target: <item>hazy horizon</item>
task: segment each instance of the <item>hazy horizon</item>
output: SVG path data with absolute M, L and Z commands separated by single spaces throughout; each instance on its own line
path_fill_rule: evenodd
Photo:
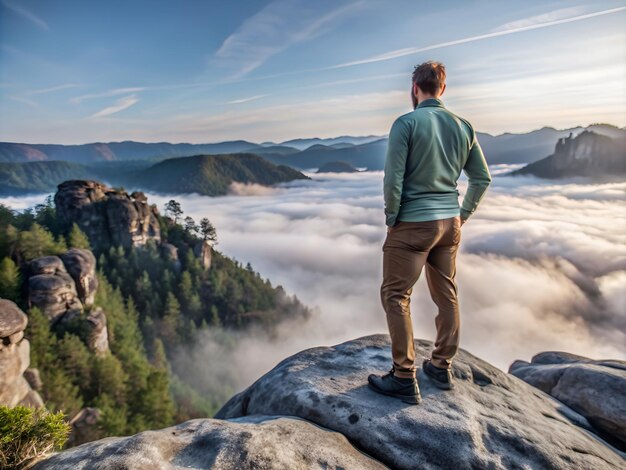
M 244 139 L 234 139 L 230 141 L 224 141 L 188 142 L 152 141 L 153 142 L 143 141 L 126 140 L 116 141 L 95 141 L 72 144 L 60 144 L 52 142 L 43 142 L 39 143 L 31 142 L 16 142 L 2 141 L 6 143 L 16 143 L 36 145 L 84 145 L 96 143 L 120 143 L 127 142 L 150 143 L 188 144 L 198 145 L 207 144 L 214 144 L 238 141 L 245 141 Z M 549 126 L 544 126 L 525 132 L 503 132 L 499 134 L 491 134 L 477 130 L 477 132 L 484 134 L 488 134 L 493 137 L 498 137 L 504 135 L 522 135 L 546 129 L 553 129 L 557 131 L 565 131 L 573 129 L 584 128 L 595 126 L 610 126 L 619 129 L 626 130 L 626 126 L 622 127 L 617 126 L 611 123 L 600 122 L 596 123 L 592 123 L 586 126 L 581 125 L 565 128 L 556 128 Z M 353 135 L 339 134 L 334 136 L 324 137 L 312 136 L 314 137 L 304 137 L 275 142 L 269 141 L 246 141 L 247 142 L 260 145 L 269 144 L 273 144 L 280 145 L 293 140 L 313 140 L 317 139 L 321 140 L 334 139 L 338 139 L 343 137 L 360 138 L 370 138 L 374 137 L 382 139 L 387 138 L 389 134 L 379 135 Z

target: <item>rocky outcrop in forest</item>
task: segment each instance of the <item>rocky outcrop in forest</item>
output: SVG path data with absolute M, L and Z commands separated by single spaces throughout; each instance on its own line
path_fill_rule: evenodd
M 32 406 L 39 407 L 44 405 L 39 393 L 35 390 L 41 387 L 37 370 L 28 368 L 30 364 L 30 343 L 23 335 L 29 319 L 14 302 L 4 299 L 0 299 L 0 404 L 12 407 L 18 405 Z
M 57 214 L 61 222 L 69 226 L 73 223 L 77 223 L 81 230 L 86 233 L 93 248 L 98 249 L 121 245 L 126 248 L 145 245 L 150 239 L 158 243 L 161 239 L 159 222 L 157 217 L 158 211 L 155 205 L 148 205 L 146 196 L 140 192 L 135 192 L 129 195 L 126 191 L 111 188 L 102 183 L 86 180 L 71 180 L 60 184 L 54 198 Z
M 92 307 L 98 286 L 98 280 L 96 274 L 96 261 L 92 251 L 85 249 L 72 248 L 59 256 L 45 256 L 32 260 L 29 265 L 30 275 L 28 279 L 28 303 L 30 307 L 37 307 L 50 320 L 51 324 L 77 322 L 82 323 L 86 338 L 86 343 L 90 350 L 101 356 L 109 350 L 106 323 L 106 316 L 101 307 L 95 308 L 84 317 L 84 308 Z
M 461 469 L 479 468 L 604 469 L 622 468 L 626 463 L 623 453 L 598 436 L 588 420 L 565 404 L 512 375 L 507 374 L 464 350 L 459 352 L 452 370 L 458 385 L 454 391 L 440 391 L 420 372 L 418 376 L 423 398 L 421 405 L 413 406 L 396 399 L 377 394 L 366 386 L 368 374 L 386 372 L 390 365 L 390 344 L 388 335 L 372 335 L 330 347 L 310 348 L 287 358 L 245 390 L 231 398 L 212 419 L 197 419 L 157 431 L 142 432 L 129 437 L 109 438 L 85 444 L 57 454 L 35 466 L 37 470 L 76 467 L 100 469 L 115 467 L 135 468 L 141 465 L 162 469 L 180 466 L 207 469 L 287 468 L 292 469 L 328 468 Z M 434 347 L 429 341 L 415 340 L 418 364 Z

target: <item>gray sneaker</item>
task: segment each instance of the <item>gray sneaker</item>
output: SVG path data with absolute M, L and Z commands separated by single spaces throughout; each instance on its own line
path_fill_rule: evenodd
M 430 359 L 425 359 L 423 362 L 423 366 L 422 370 L 431 380 L 435 386 L 441 389 L 447 390 L 451 390 L 455 388 L 452 378 L 451 369 L 444 369 L 437 367 L 433 365 Z
M 411 378 L 399 378 L 394 375 L 394 366 L 388 373 L 381 376 L 374 374 L 368 375 L 368 384 L 370 388 L 379 393 L 390 396 L 402 399 L 403 402 L 415 405 L 421 403 L 421 397 L 417 381 L 415 377 Z

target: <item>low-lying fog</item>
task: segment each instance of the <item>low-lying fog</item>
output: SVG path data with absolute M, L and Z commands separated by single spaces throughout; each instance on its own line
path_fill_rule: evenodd
M 562 350 L 595 358 L 626 358 L 626 242 L 626 183 L 582 184 L 575 180 L 548 181 L 530 177 L 498 176 L 508 167 L 492 166 L 493 182 L 474 216 L 463 226 L 461 248 L 456 262 L 461 310 L 461 347 L 505 370 L 514 359 L 526 359 L 543 350 Z M 250 261 L 254 269 L 316 310 L 310 323 L 285 323 L 278 338 L 271 341 L 257 331 L 242 337 L 228 362 L 209 332 L 205 334 L 196 350 L 180 352 L 179 361 L 194 361 L 196 374 L 207 374 L 223 367 L 239 371 L 236 388 L 244 388 L 288 355 L 312 346 L 331 345 L 363 335 L 388 332 L 379 297 L 382 268 L 382 245 L 385 235 L 382 193 L 382 171 L 347 174 L 310 174 L 313 180 L 271 188 L 235 184 L 232 195 L 213 198 L 195 195 L 175 196 L 148 194 L 149 200 L 161 209 L 171 197 L 180 202 L 185 213 L 197 220 L 206 216 L 216 225 L 219 243 L 215 248 L 245 264 Z M 411 305 L 416 337 L 433 340 L 436 308 L 430 298 L 423 272 L 414 290 Z M 43 197 L 1 200 L 14 208 L 22 208 L 42 201 Z M 467 183 L 464 177 L 458 184 L 462 197 Z

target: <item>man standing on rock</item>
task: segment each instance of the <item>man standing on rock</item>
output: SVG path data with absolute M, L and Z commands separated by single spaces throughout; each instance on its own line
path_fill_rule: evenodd
M 387 235 L 383 247 L 383 278 L 380 293 L 391 338 L 393 366 L 387 374 L 380 376 L 372 374 L 368 378 L 369 385 L 377 392 L 400 398 L 409 403 L 418 404 L 421 398 L 416 376 L 414 341 L 410 308 L 410 296 L 424 266 L 431 296 L 439 311 L 435 320 L 437 335 L 431 357 L 423 361 L 423 371 L 437 387 L 448 390 L 453 388 L 451 369 L 452 360 L 458 351 L 460 319 L 457 293 L 455 260 L 461 239 L 461 227 L 474 212 L 492 180 L 486 161 L 472 125 L 446 108 L 440 98 L 446 87 L 444 65 L 438 62 L 429 61 L 414 67 L 411 95 L 414 111 L 405 114 L 396 119 L 390 130 L 384 174 L 384 195 Z M 457 181 L 463 169 L 468 178 L 468 188 L 460 207 L 458 201 Z

